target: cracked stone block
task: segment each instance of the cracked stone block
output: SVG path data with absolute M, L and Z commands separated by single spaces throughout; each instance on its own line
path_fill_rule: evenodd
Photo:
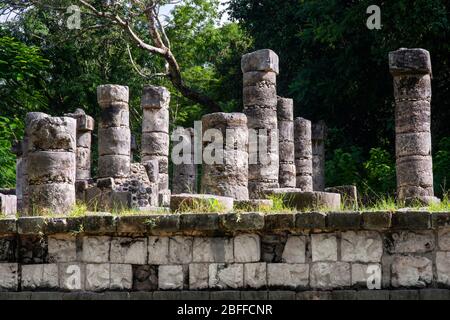
M 17 291 L 18 287 L 18 264 L 16 263 L 0 263 L 0 292 L 3 291 Z
M 208 237 L 195 237 L 193 244 L 193 262 L 208 262 L 225 263 L 229 263 L 234 261 L 233 250 L 233 243 L 232 239 L 228 238 Z
M 322 261 L 337 261 L 337 239 L 335 234 L 312 234 L 311 237 L 312 259 L 313 262 Z
M 309 264 L 299 264 L 277 263 L 268 263 L 267 266 L 267 271 L 268 287 L 276 287 L 289 288 L 294 289 L 298 287 L 303 288 L 308 286 L 309 278 Z
M 110 289 L 115 290 L 128 290 L 132 288 L 133 278 L 132 264 L 110 264 Z
M 442 284 L 446 286 L 450 286 L 450 252 L 437 252 L 436 255 L 436 259 L 437 279 L 438 283 Z
M 260 261 L 261 255 L 261 248 L 260 239 L 259 235 L 251 234 L 245 234 L 234 237 L 234 256 L 235 262 L 256 262 Z
M 148 238 L 148 263 L 156 265 L 167 264 L 169 263 L 169 237 L 157 237 L 153 236 Z
M 288 263 L 305 263 L 306 242 L 306 238 L 302 236 L 289 236 L 284 248 L 282 256 L 282 261 Z
M 205 263 L 194 263 L 189 265 L 189 289 L 192 290 L 197 290 L 204 289 L 208 288 L 209 282 L 209 264 Z
M 270 263 L 273 262 L 282 262 L 282 255 L 287 239 L 287 235 L 262 235 L 261 238 L 262 261 Z
M 21 283 L 22 289 L 28 290 L 45 289 L 55 289 L 59 287 L 58 278 L 58 264 L 36 264 L 34 265 L 22 265 L 22 272 Z
M 0 262 L 12 262 L 16 261 L 16 249 L 17 245 L 16 238 L 14 237 L 4 237 L 0 238 Z
M 349 231 L 342 233 L 341 246 L 341 257 L 342 261 L 351 262 L 380 262 L 383 252 L 383 246 L 382 239 L 379 233 L 370 231 L 361 231 L 359 232 Z
M 193 238 L 191 237 L 176 236 L 169 238 L 169 261 L 172 263 L 183 264 L 187 264 L 192 262 Z
M 370 285 L 377 289 L 381 289 L 382 269 L 381 264 L 362 264 L 356 263 L 351 266 L 352 281 L 352 285 L 360 286 L 367 289 L 370 281 Z
M 77 260 L 76 238 L 73 236 L 63 234 L 59 235 L 52 235 L 48 236 L 48 254 L 50 263 L 67 262 L 71 262 Z
M 438 231 L 438 239 L 439 249 L 441 250 L 450 251 L 450 229 L 441 229 L 439 230 Z
M 109 254 L 110 250 L 111 238 L 107 236 L 97 236 L 99 237 L 84 236 L 82 242 L 82 261 L 92 263 L 105 263 L 109 261 Z
M 347 287 L 351 285 L 351 269 L 349 263 L 341 262 L 320 262 L 316 263 L 313 263 L 311 267 L 311 273 L 310 286 L 315 289 L 329 289 Z
M 395 257 L 391 266 L 391 279 L 393 287 L 425 287 L 431 283 L 433 277 L 432 266 L 432 261 L 425 257 L 419 257 L 413 256 L 407 255 L 409 256 L 397 256 Z
M 78 263 L 60 263 L 59 266 L 59 279 L 60 283 L 59 284 L 60 288 L 64 290 L 75 291 L 85 290 L 85 283 L 86 265 Z
M 184 282 L 184 273 L 183 266 L 179 265 L 163 265 L 159 266 L 158 273 L 158 286 L 160 290 L 182 290 Z
M 388 244 L 387 248 L 390 253 L 422 253 L 431 252 L 435 247 L 435 237 L 432 231 L 424 231 L 416 232 L 404 231 L 392 233 L 390 239 L 388 239 Z
M 133 268 L 133 290 L 142 291 L 153 291 L 158 289 L 158 266 L 154 265 L 134 265 Z
M 91 291 L 101 291 L 108 290 L 110 286 L 110 264 L 106 263 L 100 264 L 87 264 L 86 267 L 86 283 L 85 281 L 86 290 Z
M 48 262 L 48 250 L 47 241 L 46 237 L 34 236 L 20 236 L 19 255 L 19 262 L 26 264 L 40 264 Z
M 134 238 L 120 237 L 116 237 L 112 238 L 111 242 L 110 261 L 113 263 L 121 263 L 139 265 L 143 265 L 147 263 L 147 238 Z
M 216 289 L 235 289 L 243 287 L 243 264 L 209 264 L 209 287 Z
M 267 286 L 267 263 L 248 263 L 244 265 L 244 284 L 245 288 L 249 288 L 258 289 L 263 288 Z

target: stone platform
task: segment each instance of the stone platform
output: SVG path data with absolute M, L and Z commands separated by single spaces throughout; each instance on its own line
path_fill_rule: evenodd
M 450 287 L 450 213 L 408 212 L 400 212 L 260 213 L 149 214 L 122 216 L 98 213 L 82 217 L 64 218 L 27 217 L 0 220 L 0 292 L 0 299 L 115 299 L 261 299 L 414 299 L 447 298 Z

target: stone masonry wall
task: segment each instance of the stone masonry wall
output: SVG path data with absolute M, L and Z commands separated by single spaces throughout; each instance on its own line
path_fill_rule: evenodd
M 279 292 L 283 290 L 302 292 L 329 290 L 368 290 L 368 280 L 372 287 L 383 290 L 437 288 L 450 288 L 450 213 L 404 212 L 389 213 L 385 212 L 352 213 L 244 214 L 185 214 L 137 215 L 117 217 L 108 214 L 87 216 L 82 218 L 55 218 L 29 217 L 0 220 L 0 291 L 44 291 L 93 292 L 114 291 L 129 292 L 230 291 Z

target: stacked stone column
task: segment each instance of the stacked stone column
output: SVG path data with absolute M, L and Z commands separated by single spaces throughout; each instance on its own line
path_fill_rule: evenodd
M 312 125 L 312 146 L 313 168 L 313 191 L 323 191 L 325 188 L 325 146 L 326 130 L 326 126 L 323 121 L 319 121 L 319 122 Z
M 141 106 L 143 110 L 142 136 L 141 141 L 142 146 L 141 151 L 141 157 L 143 163 L 150 160 L 157 160 L 159 164 L 159 192 L 166 192 L 169 188 L 168 160 L 169 152 L 169 113 L 170 93 L 166 88 L 148 85 L 143 88 L 143 93 L 141 101 Z
M 312 155 L 311 128 L 311 121 L 299 117 L 294 120 L 295 150 L 296 180 L 296 187 L 301 189 L 303 191 L 313 191 L 313 180 L 312 176 L 313 172 Z
M 27 162 L 29 203 L 28 204 L 28 215 L 34 215 L 63 214 L 71 210 L 75 202 L 76 157 L 76 120 L 69 117 L 48 117 L 48 116 L 27 122 L 28 146 Z
M 186 161 L 184 163 L 178 164 L 173 163 L 173 167 L 172 194 L 191 193 L 197 193 L 197 166 L 194 162 L 194 132 L 193 128 L 177 128 L 175 132 L 177 136 L 182 138 L 182 143 L 185 148 L 182 150 L 189 149 L 189 155 L 183 155 L 183 157 Z
M 23 192 L 24 178 L 24 174 L 27 168 L 24 168 L 23 153 L 23 141 L 16 141 L 13 145 L 11 150 L 16 156 L 16 188 L 17 206 L 17 212 L 24 212 L 23 201 Z
M 111 85 L 103 85 L 98 87 L 97 92 L 97 98 L 101 109 L 101 113 L 98 132 L 98 148 L 99 152 L 98 167 L 98 178 L 126 178 L 130 172 L 130 156 L 131 134 L 129 126 L 129 90 L 127 86 Z
M 429 52 L 423 49 L 402 49 L 389 53 L 389 60 L 390 70 L 394 79 L 394 91 L 396 106 L 396 158 L 397 180 L 397 196 L 400 201 L 410 202 L 417 200 L 426 204 L 438 200 L 434 197 L 431 146 L 431 134 L 430 130 L 431 120 L 431 61 Z
M 85 181 L 91 179 L 91 150 L 92 132 L 94 129 L 94 119 L 86 114 L 82 109 L 77 109 L 74 113 L 65 115 L 71 117 L 77 120 L 77 143 L 76 162 L 77 166 L 76 171 L 76 181 Z
M 214 113 L 202 116 L 202 124 L 204 140 L 212 140 L 204 142 L 204 156 L 202 168 L 201 193 L 230 197 L 239 200 L 246 200 L 249 198 L 248 187 L 248 138 L 247 117 L 241 113 Z M 217 161 L 213 161 L 207 157 L 210 153 Z M 218 147 L 209 152 L 212 146 Z
M 293 101 L 292 99 L 278 97 L 277 115 L 278 117 L 279 141 L 279 159 L 280 163 L 279 168 L 279 182 L 280 188 L 295 188 L 296 186 L 295 150 L 294 140 Z
M 243 95 L 244 113 L 247 117 L 249 132 L 249 151 L 250 155 L 249 170 L 249 178 L 248 185 L 250 198 L 260 198 L 265 190 L 279 187 L 278 179 L 279 173 L 278 131 L 277 110 L 276 77 L 279 71 L 279 60 L 277 55 L 272 51 L 268 49 L 263 49 L 243 56 L 241 62 L 241 66 L 243 74 Z M 261 157 L 265 157 L 264 161 Z

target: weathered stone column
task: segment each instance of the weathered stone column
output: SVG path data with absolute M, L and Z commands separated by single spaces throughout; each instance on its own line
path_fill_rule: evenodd
M 299 117 L 294 120 L 295 152 L 296 178 L 296 187 L 302 189 L 302 191 L 313 191 L 313 181 L 312 176 L 313 172 L 312 157 L 311 126 L 311 121 Z
M 426 204 L 438 200 L 434 197 L 431 146 L 431 135 L 430 131 L 431 117 L 431 62 L 429 52 L 423 49 L 401 49 L 389 54 L 389 66 L 394 79 L 394 92 L 396 104 L 396 159 L 397 181 L 397 195 L 399 200 L 406 203 L 417 200 Z
M 325 187 L 325 149 L 326 129 L 327 131 L 326 125 L 324 121 L 320 121 L 312 125 L 312 148 L 313 170 L 313 191 L 324 191 Z
M 24 168 L 23 153 L 23 141 L 15 141 L 12 146 L 11 152 L 16 155 L 16 188 L 15 186 L 17 201 L 17 211 L 21 213 L 24 209 L 23 204 L 23 192 L 24 178 L 24 174 L 27 168 Z
M 22 209 L 20 212 L 21 215 L 26 216 L 28 215 L 29 201 L 29 195 L 28 172 L 28 159 L 29 139 L 31 124 L 34 120 L 42 119 L 50 116 L 46 114 L 41 112 L 31 112 L 26 114 L 25 121 L 25 128 L 24 137 L 22 141 L 22 166 L 23 170 L 22 179 Z
M 94 129 L 94 119 L 86 114 L 83 109 L 77 109 L 74 113 L 70 114 L 66 114 L 67 117 L 71 117 L 77 120 L 77 139 L 76 166 L 77 164 L 76 173 L 76 181 L 82 181 L 91 179 L 91 150 L 92 132 Z
M 189 154 L 185 155 L 183 153 L 183 163 L 179 164 L 175 164 L 174 160 L 172 157 L 173 165 L 172 188 L 172 194 L 191 193 L 197 193 L 197 166 L 194 162 L 194 132 L 193 128 L 182 128 L 180 127 L 175 130 L 174 134 L 182 138 L 182 142 L 178 142 L 189 148 Z M 183 147 L 183 151 L 185 150 Z M 179 156 L 181 157 L 181 153 Z
M 45 117 L 31 121 L 27 127 L 28 139 L 28 157 L 27 164 L 29 192 L 29 200 L 28 215 L 57 214 L 67 213 L 72 208 L 75 203 L 76 156 L 76 129 L 77 123 L 75 119 L 68 117 Z
M 242 113 L 215 113 L 202 116 L 203 139 L 207 142 L 204 142 L 204 147 L 201 184 L 201 193 L 230 197 L 238 200 L 245 200 L 249 199 L 248 186 L 248 138 L 247 117 Z
M 127 86 L 111 85 L 103 85 L 98 87 L 97 92 L 97 96 L 98 102 L 101 108 L 101 113 L 98 132 L 98 148 L 99 152 L 98 167 L 98 178 L 126 178 L 130 172 L 130 156 L 131 134 L 129 126 L 129 90 Z
M 243 95 L 244 113 L 247 117 L 249 132 L 249 144 L 257 146 L 258 151 L 252 146 L 249 150 L 250 157 L 249 166 L 249 178 L 248 185 L 250 198 L 260 198 L 265 189 L 278 188 L 279 164 L 277 110 L 276 77 L 279 72 L 279 60 L 277 55 L 272 50 L 264 49 L 247 54 L 242 57 L 241 64 L 243 75 Z M 253 156 L 257 153 L 257 157 Z M 261 157 L 265 157 L 264 161 Z
M 277 115 L 278 117 L 279 141 L 279 159 L 280 163 L 279 170 L 279 182 L 280 188 L 295 188 L 296 186 L 295 150 L 294 139 L 294 122 L 293 99 L 278 97 Z
M 143 110 L 142 136 L 141 141 L 141 153 L 142 163 L 151 160 L 158 160 L 159 166 L 159 188 L 160 192 L 169 189 L 168 159 L 169 153 L 169 115 L 170 93 L 165 87 L 159 87 L 148 85 L 143 88 L 143 93 L 141 101 L 141 106 Z

